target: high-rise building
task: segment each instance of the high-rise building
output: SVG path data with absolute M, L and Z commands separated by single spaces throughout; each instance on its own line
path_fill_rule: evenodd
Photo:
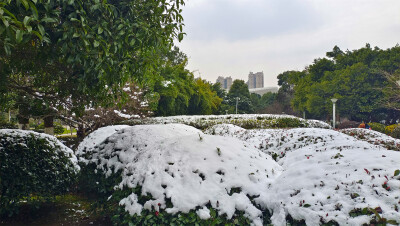
M 250 72 L 248 76 L 248 80 L 247 84 L 249 88 L 250 89 L 259 88 L 263 88 L 264 86 L 264 76 L 263 72 L 258 72 L 256 73 Z
M 216 81 L 216 82 L 221 84 L 221 88 L 226 89 L 224 90 L 229 90 L 232 84 L 232 80 L 231 76 L 225 78 L 221 76 L 219 76 Z

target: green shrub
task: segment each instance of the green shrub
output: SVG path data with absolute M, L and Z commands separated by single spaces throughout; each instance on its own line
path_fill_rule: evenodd
M 114 189 L 116 185 L 121 182 L 121 170 L 106 177 L 103 171 L 98 169 L 95 164 L 91 163 L 87 165 L 81 163 L 81 168 L 78 188 L 93 200 L 95 208 L 103 210 L 106 215 L 110 216 L 113 225 L 250 225 L 251 221 L 245 217 L 243 212 L 237 210 L 231 219 L 227 219 L 225 215 L 219 215 L 217 211 L 208 204 L 207 207 L 210 211 L 211 218 L 205 220 L 201 220 L 194 209 L 187 213 L 170 214 L 160 207 L 159 211 L 143 209 L 140 216 L 136 215 L 131 215 L 126 211 L 124 206 L 119 205 L 119 201 L 133 193 L 138 196 L 138 203 L 144 205 L 147 201 L 152 200 L 152 196 L 149 194 L 142 195 L 142 190 L 140 186 L 133 188 Z M 263 211 L 264 223 L 270 223 L 271 214 L 267 210 Z M 166 200 L 166 207 L 169 208 L 173 207 L 171 200 Z
M 54 134 L 59 135 L 59 134 L 63 134 L 65 129 L 64 128 L 60 123 L 54 123 Z M 36 131 L 41 132 L 44 130 L 44 123 L 42 123 L 35 127 L 35 129 Z
M 400 126 L 398 126 L 394 128 L 391 134 L 392 137 L 395 138 L 400 139 Z
M 372 122 L 367 124 L 371 127 L 372 130 L 377 131 L 383 133 L 385 133 L 385 125 L 380 123 Z
M 13 123 L 6 122 L 2 121 L 0 121 L 0 129 L 16 129 L 19 127 Z
M 398 124 L 394 124 L 392 125 L 386 126 L 385 129 L 385 134 L 390 135 L 391 135 L 394 129 L 400 125 Z
M 0 130 L 0 207 L 0 215 L 6 214 L 11 215 L 18 210 L 18 206 L 21 201 L 30 202 L 42 198 L 47 199 L 67 191 L 75 180 L 77 169 L 71 159 L 74 158 L 72 151 L 60 143 L 54 138 L 36 133 L 17 130 Z

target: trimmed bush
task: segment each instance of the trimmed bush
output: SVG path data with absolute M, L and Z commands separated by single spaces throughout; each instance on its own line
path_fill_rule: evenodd
M 149 193 L 143 194 L 140 186 L 132 188 L 115 189 L 115 185 L 121 183 L 121 172 L 114 173 L 105 178 L 105 172 L 97 168 L 93 163 L 87 165 L 83 164 L 81 166 L 82 168 L 79 181 L 79 188 L 88 196 L 96 200 L 96 207 L 105 211 L 106 215 L 110 216 L 113 225 L 250 225 L 251 221 L 246 217 L 244 212 L 236 210 L 235 214 L 231 219 L 227 219 L 225 214 L 221 215 L 209 204 L 202 208 L 199 207 L 186 213 L 172 214 L 167 213 L 165 209 L 174 207 L 171 200 L 167 199 L 163 209 L 160 204 L 157 209 L 152 208 L 152 210 L 144 209 L 140 215 L 135 214 L 131 215 L 125 208 L 119 204 L 122 199 L 135 193 L 138 198 L 138 202 L 142 205 L 154 198 Z M 210 218 L 206 219 L 201 219 L 197 212 L 205 209 L 209 210 Z M 263 213 L 264 224 L 269 224 L 271 215 L 266 209 Z
M 400 126 L 398 126 L 394 128 L 391 134 L 392 137 L 395 138 L 400 139 Z
M 372 122 L 367 124 L 370 125 L 371 129 L 382 133 L 385 133 L 385 125 L 380 123 Z
M 64 128 L 60 123 L 56 123 L 55 121 L 54 126 L 54 134 L 59 135 L 59 134 L 63 134 L 65 129 Z M 34 128 L 39 132 L 45 131 L 44 130 L 44 123 L 39 124 L 37 127 Z
M 399 126 L 398 124 L 394 124 L 392 125 L 386 126 L 385 129 L 385 134 L 390 135 L 391 135 L 394 129 Z
M 70 187 L 75 181 L 77 172 L 79 168 L 76 164 L 76 157 L 70 149 L 66 147 L 55 138 L 44 134 L 19 130 L 0 130 L 0 207 L 0 215 L 6 214 L 11 215 L 18 210 L 18 204 L 22 201 L 28 202 L 43 198 L 50 198 L 69 191 Z

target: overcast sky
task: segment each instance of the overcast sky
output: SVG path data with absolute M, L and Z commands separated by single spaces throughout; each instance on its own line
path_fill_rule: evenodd
M 178 44 L 181 50 L 189 56 L 188 70 L 194 71 L 194 74 L 214 83 L 218 76 L 230 76 L 234 79 L 242 79 L 246 81 L 250 71 L 254 72 L 263 71 L 265 76 L 265 86 L 277 86 L 277 74 L 289 70 L 302 70 L 316 58 L 322 57 L 337 44 L 342 50 L 350 50 L 359 49 L 369 42 L 372 47 L 377 46 L 383 49 L 392 47 L 400 42 L 400 0 L 185 0 L 186 4 L 183 10 L 183 14 L 185 26 L 184 30 L 187 34 L 182 42 Z

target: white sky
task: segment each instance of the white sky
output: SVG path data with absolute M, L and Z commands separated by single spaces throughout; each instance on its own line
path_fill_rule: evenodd
M 377 46 L 382 49 L 390 48 L 400 42 L 400 0 L 185 0 L 186 4 L 183 10 L 183 14 L 185 26 L 184 30 L 187 34 L 182 42 L 178 44 L 181 50 L 189 56 L 188 70 L 194 71 L 195 77 L 199 76 L 214 83 L 218 76 L 230 76 L 234 79 L 242 79 L 246 81 L 250 71 L 254 72 L 263 71 L 265 76 L 265 86 L 277 86 L 277 75 L 288 70 L 302 70 L 316 58 L 323 57 L 337 45 L 344 51 L 358 49 L 370 43 L 371 47 Z

